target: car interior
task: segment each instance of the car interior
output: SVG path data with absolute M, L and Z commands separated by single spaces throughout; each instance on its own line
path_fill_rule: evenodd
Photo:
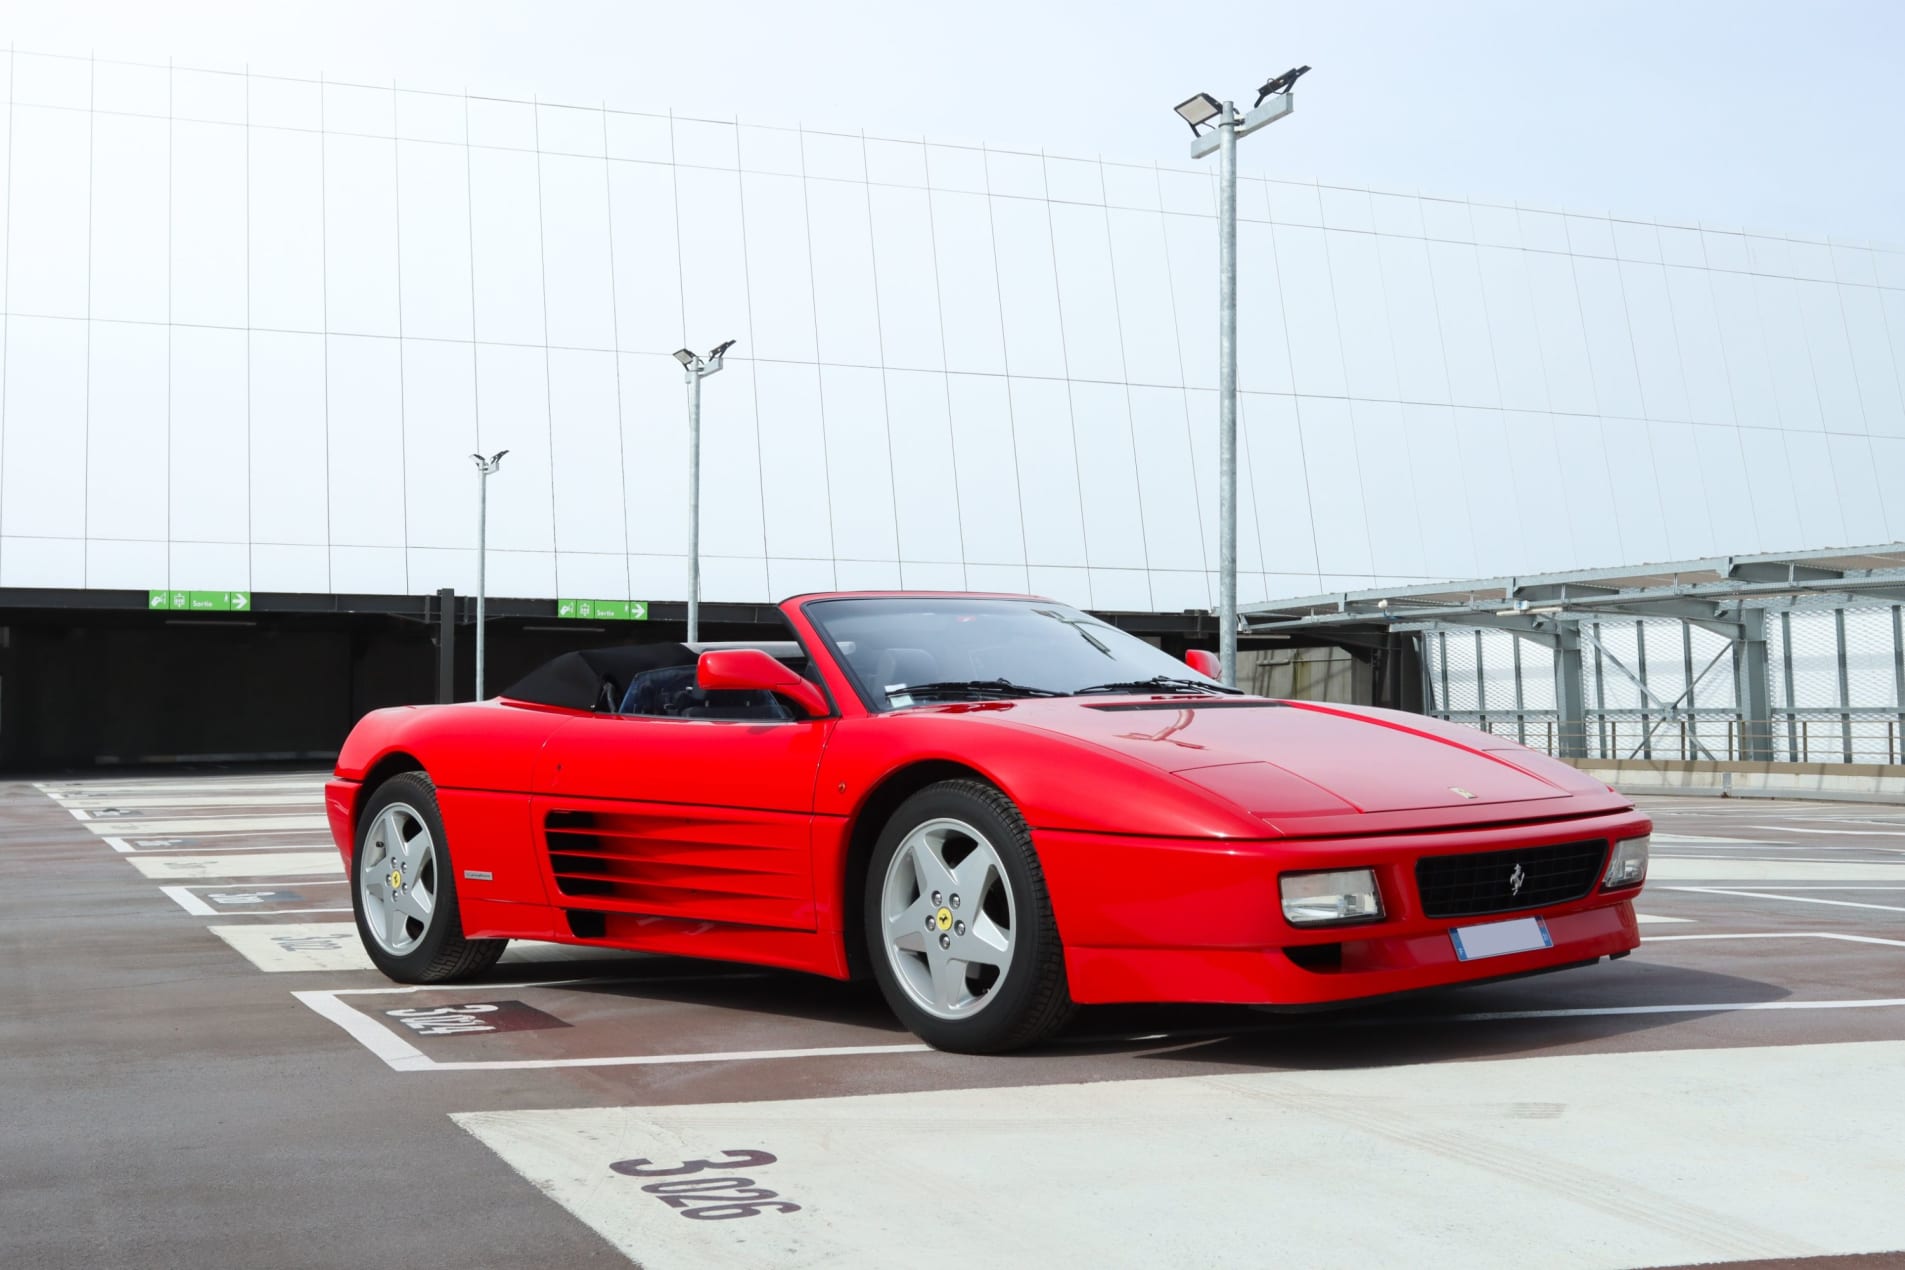
M 634 675 L 613 713 L 651 717 L 776 721 L 794 720 L 797 714 L 772 693 L 764 690 L 704 690 L 697 685 L 695 665 L 657 667 Z M 759 648 L 818 684 L 819 679 L 799 645 L 788 641 L 769 643 L 700 643 L 689 646 L 697 653 L 716 648 Z

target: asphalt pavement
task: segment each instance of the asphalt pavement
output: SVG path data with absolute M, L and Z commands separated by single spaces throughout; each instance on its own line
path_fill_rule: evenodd
M 422 990 L 393 984 L 371 970 L 350 923 L 348 890 L 323 825 L 319 772 L 118 774 L 0 785 L 0 1267 L 627 1266 L 664 1269 L 965 1263 L 1008 1266 L 1408 1266 L 1905 1265 L 1905 807 L 1696 799 L 1645 799 L 1658 824 L 1639 951 L 1621 962 L 1320 1015 L 1162 1007 L 1086 1009 L 1052 1045 L 999 1059 L 937 1054 L 900 1029 L 871 988 L 734 965 L 521 944 L 476 984 Z

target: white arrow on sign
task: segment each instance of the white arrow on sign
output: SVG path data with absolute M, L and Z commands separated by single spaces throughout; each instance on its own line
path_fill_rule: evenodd
M 244 611 L 250 608 L 250 595 L 246 592 L 234 592 L 229 594 L 228 598 L 230 611 Z

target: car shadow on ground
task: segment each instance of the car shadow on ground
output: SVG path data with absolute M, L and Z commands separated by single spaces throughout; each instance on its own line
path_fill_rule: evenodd
M 1235 1006 L 1156 1005 L 1084 1007 L 1054 1039 L 1007 1058 L 1012 1063 L 1095 1057 L 1224 1064 L 1290 1070 L 1387 1066 L 1445 1060 L 1519 1056 L 1572 1047 L 1667 1048 L 1675 1043 L 1665 1037 L 1637 1038 L 1725 1012 L 1728 1006 L 1787 1000 L 1792 990 L 1763 980 L 1655 963 L 1624 961 L 1500 982 L 1432 990 L 1360 1005 L 1287 1012 Z M 801 973 L 634 953 L 576 962 L 518 963 L 496 967 L 486 978 L 494 982 L 545 983 L 552 988 L 644 1003 L 707 1008 L 711 1012 L 780 1017 L 905 1040 L 909 1037 L 871 982 L 846 983 Z M 840 1043 L 865 1043 L 863 1034 Z
M 1272 1069 L 1335 1069 L 1392 1066 L 1445 1060 L 1517 1057 L 1568 1048 L 1675 1048 L 1675 1040 L 1652 1034 L 1727 1012 L 1729 1007 L 1781 1001 L 1793 996 L 1786 986 L 1746 977 L 1647 963 L 1580 968 L 1505 982 L 1435 989 L 1365 1004 L 1292 1012 L 1245 1008 L 1110 1007 L 1084 1012 L 1054 1045 L 1072 1049 L 1131 1050 L 1133 1036 L 1145 1039 L 1136 1057 L 1186 1059 Z M 1688 1044 L 1711 1043 L 1690 1034 Z
M 630 1002 L 698 1006 L 717 1011 L 769 1016 L 890 1033 L 899 1041 L 910 1035 L 890 1012 L 872 982 L 845 982 L 808 974 L 763 967 L 650 954 L 605 952 L 602 960 L 505 963 L 490 970 L 481 981 L 546 985 L 567 992 L 622 998 Z

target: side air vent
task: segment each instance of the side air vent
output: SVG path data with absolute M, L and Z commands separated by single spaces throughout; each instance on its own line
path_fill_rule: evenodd
M 806 850 L 796 850 L 784 816 L 743 811 L 712 815 L 700 810 L 658 808 L 652 813 L 561 810 L 546 814 L 543 844 L 556 891 L 567 901 L 572 927 L 580 912 L 612 912 L 701 919 L 729 923 L 810 929 L 813 921 L 812 880 Z
M 568 910 L 566 914 L 567 923 L 573 936 L 586 939 L 600 939 L 606 936 L 606 916 L 599 912 Z

